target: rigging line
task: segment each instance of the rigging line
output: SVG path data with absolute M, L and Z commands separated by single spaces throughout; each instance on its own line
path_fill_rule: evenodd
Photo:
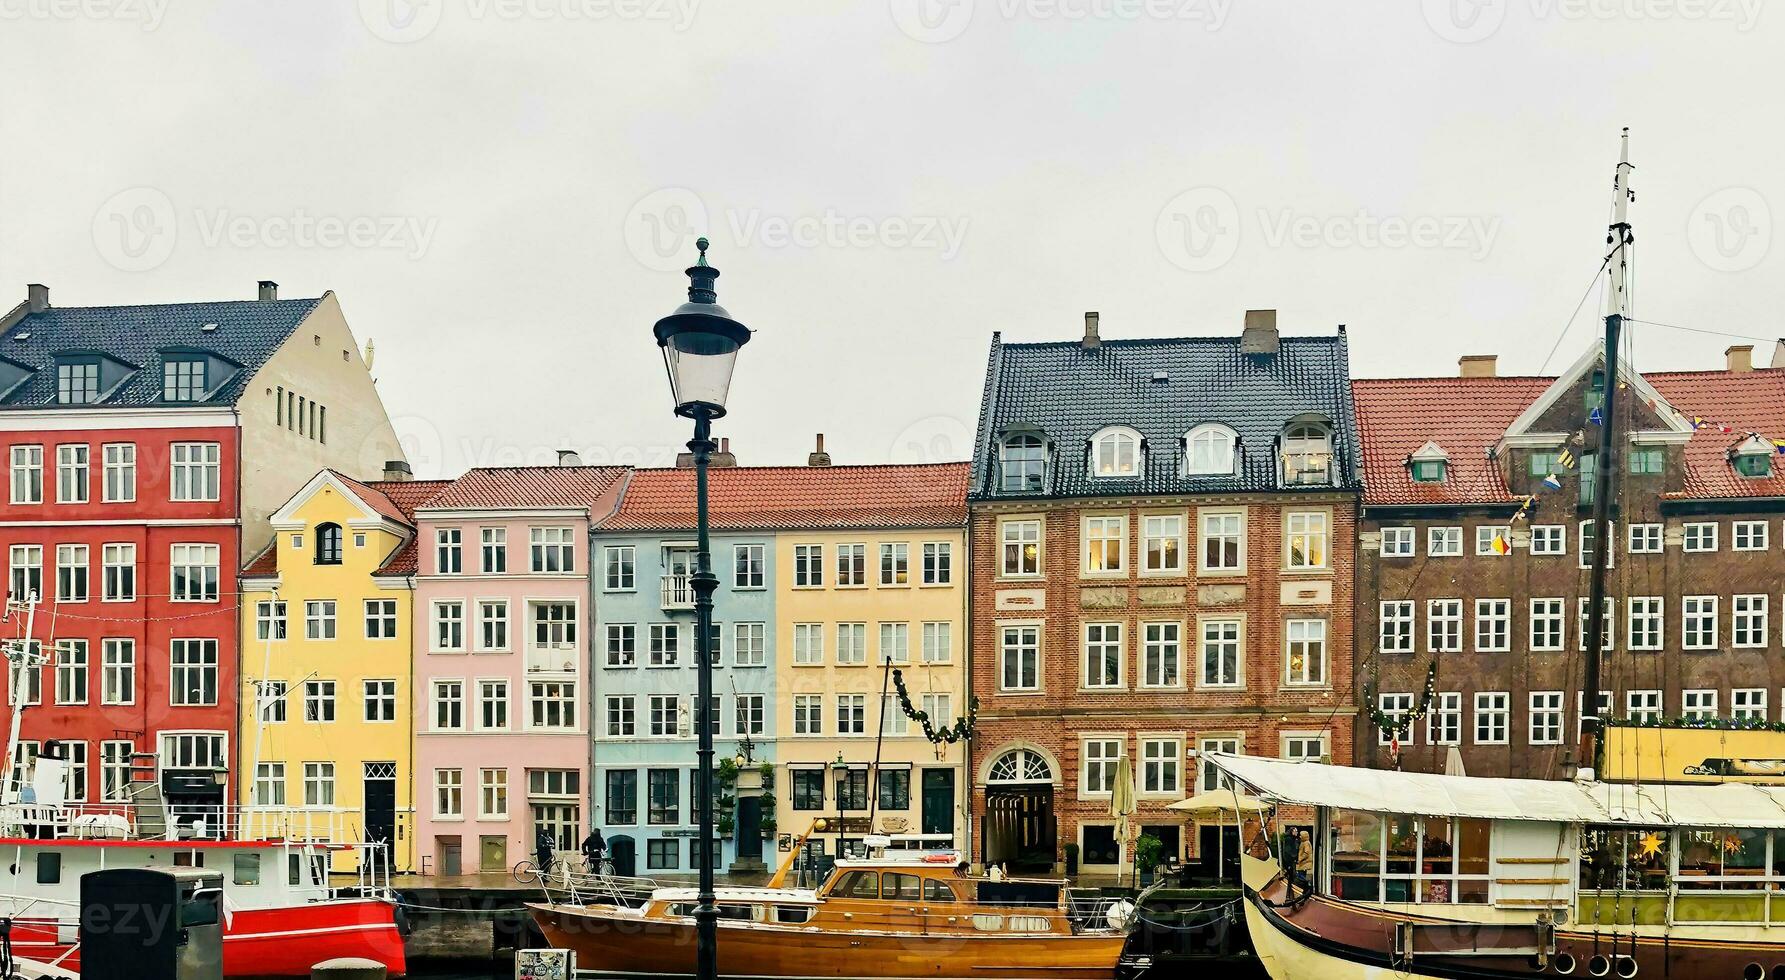
M 1538 374 L 1543 375 L 1547 373 L 1547 369 L 1561 345 L 1568 331 L 1597 286 L 1601 283 L 1601 274 L 1605 272 L 1616 250 L 1607 254 L 1593 276 L 1575 309 L 1563 324 L 1554 344 L 1539 369 Z
M 1764 343 L 1777 343 L 1781 338 L 1775 337 L 1766 337 L 1692 327 L 1643 319 L 1629 317 L 1624 320 L 1625 324 L 1635 323 L 1677 330 L 1690 333 L 1754 341 Z

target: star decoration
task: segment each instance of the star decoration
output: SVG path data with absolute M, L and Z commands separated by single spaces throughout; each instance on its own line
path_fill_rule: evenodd
M 1663 839 L 1659 833 L 1651 832 L 1639 839 L 1640 852 L 1643 857 L 1658 855 L 1662 849 Z

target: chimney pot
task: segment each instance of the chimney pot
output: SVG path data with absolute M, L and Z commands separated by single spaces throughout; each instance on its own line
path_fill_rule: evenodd
M 278 283 L 268 280 L 260 280 L 258 284 L 258 299 L 262 302 L 275 302 L 278 298 Z
M 392 482 L 407 482 L 413 480 L 413 472 L 411 466 L 406 460 L 386 460 L 383 469 L 383 479 Z
M 1084 335 L 1082 341 L 1082 347 L 1086 350 L 1094 350 L 1100 347 L 1101 341 L 1099 330 L 1100 313 L 1093 311 L 1087 311 L 1084 315 Z
M 1241 349 L 1243 354 L 1274 355 L 1281 349 L 1277 327 L 1277 311 L 1273 309 L 1267 310 L 1248 310 L 1245 314 L 1243 331 L 1241 337 Z
M 49 308 L 49 289 L 46 285 L 33 283 L 27 286 L 28 299 L 27 303 L 29 312 L 34 313 L 41 312 Z
M 1459 358 L 1459 376 L 1463 378 L 1491 378 L 1497 376 L 1497 355 L 1465 355 Z
M 557 465 L 561 467 L 571 467 L 580 466 L 582 462 L 579 453 L 572 449 L 561 449 L 557 451 Z
M 827 467 L 833 464 L 831 458 L 825 448 L 825 438 L 823 433 L 817 433 L 816 438 L 815 450 L 808 457 L 808 466 L 815 467 Z
M 1752 345 L 1739 345 L 1726 348 L 1726 366 L 1728 371 L 1732 373 L 1744 373 L 1753 371 L 1753 361 L 1752 357 L 1754 349 Z
M 1769 366 L 1773 368 L 1778 368 L 1785 367 L 1785 337 L 1775 342 L 1775 349 Z

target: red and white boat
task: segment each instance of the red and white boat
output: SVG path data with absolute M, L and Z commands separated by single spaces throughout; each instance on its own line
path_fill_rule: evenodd
M 57 969 L 79 973 L 80 879 L 87 873 L 114 868 L 203 867 L 220 872 L 223 884 L 223 968 L 226 979 L 308 977 L 313 965 L 336 957 L 359 957 L 383 964 L 392 978 L 404 975 L 406 967 L 397 903 L 389 885 L 389 864 L 380 853 L 362 853 L 355 882 L 336 888 L 329 877 L 334 854 L 373 846 L 336 842 L 347 835 L 330 814 L 279 808 L 172 805 L 162 799 L 155 774 L 131 781 L 131 803 L 62 805 L 68 763 L 47 753 L 28 762 L 28 776 L 0 788 L 9 802 L 0 806 L 0 916 L 12 920 L 11 945 L 17 956 Z
M 336 889 L 327 878 L 331 853 L 352 849 L 352 845 L 280 840 L 159 840 L 81 836 L 100 824 L 111 829 L 122 816 L 82 823 L 88 815 L 77 816 L 73 822 L 37 821 L 46 814 L 29 805 L 6 807 L 0 839 L 0 915 L 12 919 L 12 947 L 18 956 L 78 973 L 79 881 L 88 872 L 118 867 L 199 866 L 220 871 L 224 885 L 223 966 L 227 978 L 308 977 L 314 964 L 337 957 L 359 957 L 382 963 L 394 978 L 405 973 L 404 946 L 394 897 L 387 886 L 362 875 L 360 884 Z M 20 831 L 38 833 L 52 828 L 58 836 L 19 836 Z

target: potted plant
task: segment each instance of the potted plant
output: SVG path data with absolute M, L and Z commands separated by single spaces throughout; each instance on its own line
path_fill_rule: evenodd
M 774 785 L 775 772 L 775 768 L 773 764 L 769 762 L 763 762 L 759 767 L 759 772 L 761 776 L 761 784 L 764 789 L 772 789 Z
M 729 786 L 735 783 L 737 779 L 739 768 L 733 759 L 727 758 L 721 760 L 717 766 L 716 775 L 721 786 Z
M 722 810 L 717 817 L 716 825 L 719 836 L 724 839 L 732 838 L 735 827 L 735 816 L 730 810 Z
M 764 840 L 771 840 L 775 838 L 777 829 L 777 823 L 776 819 L 772 813 L 766 813 L 759 819 L 759 827 Z
M 1151 834 L 1141 834 L 1136 843 L 1136 864 L 1140 882 L 1143 886 L 1150 883 L 1161 861 L 1164 848 L 1163 841 Z
M 1065 873 L 1068 877 L 1077 875 L 1080 850 L 1077 842 L 1068 842 L 1064 844 L 1065 864 Z

